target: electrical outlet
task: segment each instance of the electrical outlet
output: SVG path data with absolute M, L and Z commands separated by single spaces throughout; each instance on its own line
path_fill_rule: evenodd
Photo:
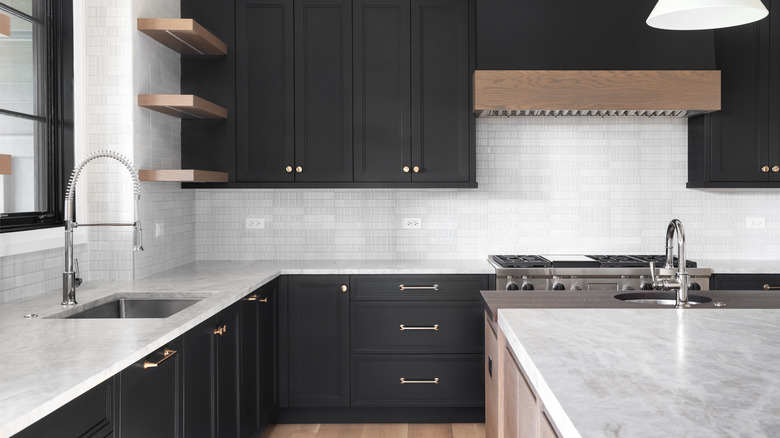
M 766 224 L 765 219 L 764 217 L 747 217 L 746 220 L 746 228 L 751 229 L 764 229 Z
M 155 237 L 162 237 L 164 234 L 164 223 L 155 223 Z
M 246 218 L 245 221 L 245 228 L 248 229 L 264 229 L 265 227 L 265 219 L 263 218 Z
M 422 221 L 421 218 L 404 218 L 403 221 L 403 228 L 406 229 L 421 229 L 422 225 Z

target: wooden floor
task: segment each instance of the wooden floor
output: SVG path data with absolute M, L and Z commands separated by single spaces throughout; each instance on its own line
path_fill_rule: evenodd
M 485 425 L 481 423 L 405 424 L 398 423 L 396 424 L 286 424 L 270 425 L 261 438 L 485 438 Z

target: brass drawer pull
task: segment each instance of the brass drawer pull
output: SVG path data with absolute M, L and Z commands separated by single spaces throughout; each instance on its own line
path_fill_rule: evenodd
M 775 290 L 780 289 L 780 286 L 770 286 L 769 284 L 765 284 L 763 287 L 764 290 Z
M 401 291 L 408 290 L 434 290 L 438 291 L 439 289 L 439 285 L 437 284 L 432 285 L 434 286 L 406 286 L 402 284 L 398 286 Z
M 400 327 L 400 331 L 415 330 L 432 330 L 437 331 L 439 330 L 439 326 L 438 324 L 434 324 L 433 326 L 428 327 L 422 326 L 424 327 L 407 327 L 403 324 L 401 324 Z
M 227 332 L 227 326 L 225 325 L 220 326 L 222 327 L 217 327 L 213 332 L 214 335 L 221 335 L 219 336 L 225 335 L 223 334 Z
M 268 298 L 267 297 L 261 298 L 259 298 L 257 294 L 253 294 L 244 299 L 247 301 L 255 301 L 263 303 L 267 303 L 268 302 Z
M 175 350 L 171 350 L 166 347 L 163 352 L 163 358 L 156 362 L 152 362 L 146 359 L 143 364 L 143 368 L 144 370 L 157 367 L 162 363 L 177 353 Z
M 265 297 L 260 299 L 259 298 L 258 302 L 263 303 L 268 303 L 269 300 L 268 297 Z
M 439 384 L 440 379 L 438 377 L 431 380 L 407 380 L 404 378 L 400 378 L 400 384 Z

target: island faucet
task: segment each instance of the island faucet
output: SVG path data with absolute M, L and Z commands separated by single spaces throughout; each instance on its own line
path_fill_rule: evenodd
M 80 226 L 123 226 L 133 227 L 134 233 L 133 251 L 143 251 L 142 240 L 142 230 L 138 215 L 138 203 L 140 199 L 140 183 L 138 172 L 129 160 L 116 152 L 108 150 L 104 150 L 90 154 L 79 164 L 73 170 L 67 188 L 64 207 L 65 211 L 65 269 L 63 273 L 63 306 L 71 306 L 76 304 L 76 289 L 81 283 L 81 279 L 77 277 L 74 271 L 73 238 L 73 230 Z M 75 192 L 76 184 L 82 170 L 86 164 L 97 158 L 111 158 L 120 162 L 129 172 L 133 181 L 134 209 L 133 223 L 106 223 L 78 224 L 75 220 Z
M 678 255 L 678 265 L 677 272 L 673 276 L 667 277 L 656 276 L 654 263 L 650 261 L 650 268 L 653 287 L 659 289 L 668 290 L 677 289 L 675 308 L 690 308 L 688 296 L 689 286 L 688 280 L 689 276 L 686 268 L 687 263 L 685 257 L 685 234 L 683 224 L 677 219 L 673 219 L 668 226 L 666 236 L 666 254 L 665 269 L 674 269 L 674 238 L 676 233 L 677 237 Z

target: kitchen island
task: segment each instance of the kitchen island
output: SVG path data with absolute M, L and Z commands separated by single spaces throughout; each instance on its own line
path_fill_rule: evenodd
M 772 309 L 729 309 L 705 308 L 684 310 L 643 308 L 629 309 L 502 309 L 498 310 L 498 324 L 514 357 L 559 437 L 648 437 L 671 436 L 701 437 L 724 436 L 780 436 L 780 336 L 780 311 Z

